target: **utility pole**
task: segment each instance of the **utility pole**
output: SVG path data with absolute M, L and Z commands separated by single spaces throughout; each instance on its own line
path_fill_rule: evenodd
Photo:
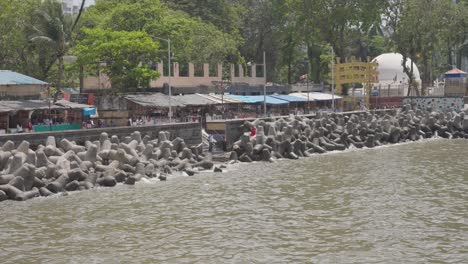
M 332 64 L 331 75 L 331 86 L 332 94 L 332 111 L 335 112 L 335 103 L 334 96 L 335 92 L 334 83 L 334 66 L 335 68 L 334 61 L 334 56 L 335 58 L 333 47 L 331 48 L 332 56 L 332 61 L 331 66 Z
M 155 36 L 151 36 L 155 39 L 157 39 L 165 41 L 168 43 L 168 83 L 169 103 L 169 111 L 168 115 L 169 119 L 169 123 L 172 123 L 172 96 L 171 77 L 171 59 L 172 55 L 171 50 L 171 42 L 170 38 L 166 39 Z
M 168 57 L 169 71 L 168 82 L 169 104 L 169 123 L 172 123 L 172 97 L 171 78 L 171 58 L 172 54 L 171 53 L 171 43 L 170 38 L 167 39 L 168 45 Z
M 307 114 L 310 114 L 310 96 L 309 83 L 309 79 L 310 65 L 308 60 L 306 61 L 307 67 L 306 80 L 307 84 L 306 82 L 307 88 Z
M 263 89 L 264 97 L 264 117 L 268 116 L 267 115 L 266 98 L 266 91 L 267 77 L 266 60 L 266 55 L 264 50 L 263 55 L 263 59 L 264 75 L 265 81 Z

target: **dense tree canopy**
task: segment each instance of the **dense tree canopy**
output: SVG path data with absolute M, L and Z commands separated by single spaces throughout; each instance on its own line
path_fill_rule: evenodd
M 113 83 L 124 91 L 146 86 L 148 78 L 155 77 L 154 63 L 167 59 L 167 44 L 159 38 L 170 39 L 175 62 L 179 63 L 182 75 L 187 72 L 187 62 L 199 64 L 262 62 L 263 51 L 267 54 L 268 81 L 283 83 L 296 83 L 300 76 L 308 72 L 310 79 L 317 83 L 328 80 L 328 65 L 333 50 L 336 56 L 343 58 L 354 56 L 363 58 L 376 56 L 384 52 L 400 52 L 407 58 L 415 61 L 420 69 L 424 85 L 422 91 L 438 75 L 452 66 L 461 66 L 461 58 L 468 55 L 468 1 L 434 0 L 200 0 L 99 0 L 83 14 L 74 31 L 69 29 L 75 18 L 68 17 L 50 6 L 54 0 L 1 0 L 0 8 L 0 68 L 15 70 L 56 83 L 71 83 L 67 79 L 77 75 L 70 72 L 79 68 L 62 64 L 62 58 L 68 55 L 78 55 L 78 63 L 85 64 L 85 69 L 93 69 L 98 61 L 108 61 L 109 65 L 104 69 L 113 79 Z M 134 45 L 122 45 L 131 39 L 135 41 Z M 104 42 L 109 42 L 109 50 L 103 49 Z M 65 71 L 65 81 L 61 77 L 61 71 Z M 109 53 L 118 55 L 109 60 Z M 411 69 L 406 69 L 408 76 L 412 76 Z M 96 72 L 88 70 L 88 75 Z
M 158 77 L 158 73 L 150 68 L 152 61 L 156 56 L 158 45 L 153 39 L 144 32 L 138 31 L 114 31 L 97 28 L 93 29 L 84 29 L 84 38 L 75 48 L 75 53 L 78 57 L 78 63 L 85 65 L 99 65 L 110 78 L 113 87 L 122 91 L 129 90 L 141 87 L 148 87 L 150 80 Z

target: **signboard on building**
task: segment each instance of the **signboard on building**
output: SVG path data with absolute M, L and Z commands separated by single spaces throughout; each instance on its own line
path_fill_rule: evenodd
M 77 103 L 90 105 L 94 105 L 94 94 L 90 93 L 83 93 L 79 94 L 64 94 L 64 99 L 69 101 L 72 102 Z

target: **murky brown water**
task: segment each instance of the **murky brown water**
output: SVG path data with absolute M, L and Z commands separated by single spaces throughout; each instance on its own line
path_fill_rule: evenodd
M 374 149 L 328 154 L 298 161 L 281 161 L 275 164 L 260 163 L 236 165 L 228 173 L 175 178 L 167 181 L 79 192 L 66 197 L 39 199 L 22 202 L 0 202 L 0 262 L 5 263 L 272 263 L 468 263 L 468 140 L 433 140 L 428 141 Z

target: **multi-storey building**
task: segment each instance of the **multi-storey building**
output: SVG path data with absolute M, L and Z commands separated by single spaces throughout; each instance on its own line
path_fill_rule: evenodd
M 79 13 L 81 2 L 81 0 L 59 0 L 59 3 L 60 1 L 62 5 L 62 9 L 65 14 L 75 15 Z M 85 6 L 85 8 L 94 3 L 94 1 L 88 0 L 87 0 Z

